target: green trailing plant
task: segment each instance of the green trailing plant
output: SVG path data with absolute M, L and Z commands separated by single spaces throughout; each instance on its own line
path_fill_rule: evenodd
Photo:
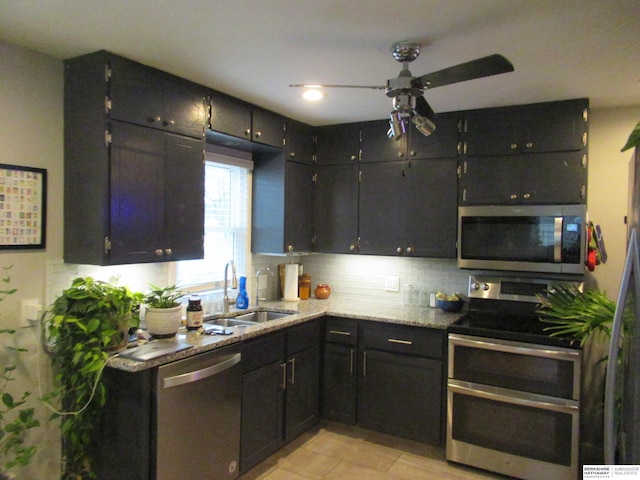
M 634 147 L 640 146 L 640 121 L 634 128 L 630 134 L 624 146 L 622 147 L 621 152 L 623 152 Z
M 596 289 L 586 289 L 582 291 L 572 284 L 560 284 L 551 291 L 547 292 L 547 296 L 539 296 L 541 306 L 538 311 L 541 320 L 552 325 L 544 329 L 554 336 L 569 336 L 582 345 L 593 332 L 601 332 L 610 337 L 615 311 L 615 302 L 611 301 L 605 294 Z
M 143 301 L 148 307 L 157 308 L 173 308 L 181 304 L 177 301 L 185 295 L 185 293 L 179 290 L 176 285 L 161 287 L 151 284 L 151 290 L 145 294 Z
M 5 349 L 5 353 L 2 357 L 2 371 L 0 375 L 0 393 L 2 401 L 0 408 L 0 454 L 2 459 L 0 463 L 0 478 L 6 478 L 5 473 L 17 466 L 25 466 L 29 464 L 37 449 L 35 445 L 28 445 L 25 441 L 25 433 L 29 430 L 37 427 L 41 424 L 35 417 L 35 408 L 25 407 L 26 403 L 31 394 L 28 390 L 15 396 L 10 392 L 9 385 L 16 379 L 13 375 L 16 367 L 12 357 L 27 350 L 23 348 L 18 348 L 7 345 Z M 9 295 L 16 293 L 17 289 L 9 287 L 10 282 L 9 267 L 3 267 L 4 273 L 0 290 L 0 303 Z M 15 329 L 0 329 L 0 335 L 15 335 Z
M 129 328 L 138 326 L 139 322 L 137 311 L 143 296 L 124 287 L 86 277 L 73 280 L 72 284 L 54 301 L 45 320 L 54 374 L 54 390 L 43 397 L 48 406 L 55 400 L 61 407 L 54 410 L 53 418 L 59 418 L 61 423 L 63 459 L 63 480 L 96 478 L 92 468 L 93 457 L 92 450 L 96 445 L 100 434 L 98 427 L 102 408 L 106 401 L 106 388 L 102 380 L 102 373 L 112 352 L 127 342 Z

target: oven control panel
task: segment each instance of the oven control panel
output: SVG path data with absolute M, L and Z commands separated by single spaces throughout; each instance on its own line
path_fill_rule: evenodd
M 545 279 L 539 279 L 508 277 L 481 275 L 470 275 L 468 293 L 469 298 L 526 302 L 539 303 L 539 296 L 545 296 L 546 292 L 552 289 L 554 285 L 554 281 Z M 582 284 L 577 283 L 578 287 Z

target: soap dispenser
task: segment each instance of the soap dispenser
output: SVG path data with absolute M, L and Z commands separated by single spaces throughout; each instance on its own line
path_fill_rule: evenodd
M 239 279 L 239 289 L 238 294 L 236 300 L 236 307 L 239 309 L 247 309 L 249 305 L 249 300 L 246 288 L 246 277 L 242 275 Z

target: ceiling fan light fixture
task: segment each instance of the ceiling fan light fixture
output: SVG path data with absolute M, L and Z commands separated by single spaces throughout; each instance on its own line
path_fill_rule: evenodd
M 397 111 L 393 111 L 390 115 L 390 122 L 389 120 L 390 127 L 387 133 L 387 136 L 392 139 L 399 140 L 406 131 L 405 126 L 401 113 Z
M 326 97 L 326 94 L 320 90 L 316 87 L 312 86 L 306 86 L 307 87 L 302 95 L 305 100 L 312 101 L 317 101 L 321 100 Z
M 429 136 L 435 131 L 436 127 L 435 123 L 431 119 L 422 116 L 416 113 L 413 114 L 412 120 L 417 130 L 425 136 Z

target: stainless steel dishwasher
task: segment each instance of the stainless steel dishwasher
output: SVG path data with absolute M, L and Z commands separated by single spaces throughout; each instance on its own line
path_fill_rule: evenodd
M 240 345 L 231 345 L 159 367 L 157 378 L 156 430 L 154 437 L 156 442 L 155 475 L 156 480 L 217 480 L 236 479 L 239 474 L 241 388 Z

